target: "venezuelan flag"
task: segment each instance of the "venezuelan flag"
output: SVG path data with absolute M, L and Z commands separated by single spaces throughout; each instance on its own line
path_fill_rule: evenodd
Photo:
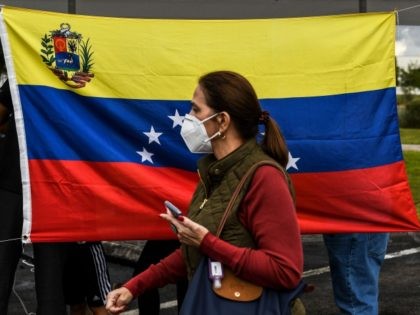
M 418 230 L 420 226 L 408 183 L 401 148 L 396 107 L 394 43 L 395 39 L 395 13 L 360 14 L 287 19 L 209 20 L 123 19 L 73 15 L 4 7 L 1 14 L 1 32 L 19 132 L 24 198 L 24 235 L 33 242 L 54 241 L 137 239 L 160 239 L 174 237 L 167 225 L 157 214 L 164 211 L 163 201 L 168 200 L 186 210 L 197 180 L 195 165 L 198 156 L 188 152 L 179 134 L 183 117 L 190 109 L 189 101 L 200 75 L 210 71 L 225 69 L 240 72 L 252 82 L 264 108 L 277 120 L 286 137 L 290 153 L 289 170 L 297 192 L 297 210 L 303 233 Z

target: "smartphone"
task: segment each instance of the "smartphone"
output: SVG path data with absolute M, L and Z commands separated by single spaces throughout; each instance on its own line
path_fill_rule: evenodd
M 182 212 L 174 205 L 170 202 L 169 201 L 165 201 L 164 203 L 165 205 L 170 211 L 175 218 L 178 218 L 181 214 L 182 216 Z

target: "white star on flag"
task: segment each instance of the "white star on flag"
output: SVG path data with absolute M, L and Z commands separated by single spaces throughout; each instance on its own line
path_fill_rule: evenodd
M 136 151 L 136 153 L 140 155 L 142 158 L 141 162 L 149 161 L 149 162 L 153 164 L 152 156 L 154 155 L 153 153 L 149 152 L 143 147 L 143 150 L 141 151 Z
M 178 110 L 176 110 L 174 116 L 168 116 L 173 122 L 173 127 L 171 128 L 174 128 L 179 125 L 180 126 L 182 126 L 183 121 L 184 117 L 184 116 L 179 115 Z
M 297 171 L 298 169 L 298 168 L 296 164 L 300 159 L 301 158 L 293 158 L 290 152 L 288 154 L 288 162 L 286 167 L 286 171 L 287 170 L 292 167 L 296 169 Z
M 143 132 L 149 139 L 149 144 L 153 142 L 157 142 L 160 146 L 159 136 L 163 135 L 161 134 L 163 133 L 155 132 L 155 131 L 153 126 L 151 126 L 150 132 Z

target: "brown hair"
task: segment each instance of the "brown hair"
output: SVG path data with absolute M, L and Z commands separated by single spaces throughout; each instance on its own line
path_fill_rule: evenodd
M 216 71 L 203 75 L 198 82 L 202 89 L 206 99 L 207 104 L 217 112 L 226 111 L 230 116 L 233 124 L 240 135 L 243 139 L 247 140 L 257 136 L 258 132 L 258 123 L 263 122 L 265 126 L 265 134 L 261 145 L 264 151 L 284 167 L 286 167 L 288 160 L 288 150 L 283 136 L 277 124 L 267 113 L 262 111 L 258 98 L 254 89 L 248 80 L 240 74 L 230 71 Z M 264 119 L 261 119 L 264 115 Z

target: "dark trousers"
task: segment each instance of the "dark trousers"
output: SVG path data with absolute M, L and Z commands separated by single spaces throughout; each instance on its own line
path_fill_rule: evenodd
M 1 216 L 0 225 L 0 289 L 0 314 L 7 314 L 9 298 L 13 286 L 16 268 L 21 255 L 22 249 L 21 235 L 22 227 L 22 196 L 2 189 L 0 189 L 0 212 Z M 8 241 L 8 240 L 18 238 L 19 240 Z
M 155 264 L 178 248 L 179 248 L 180 244 L 178 240 L 151 240 L 146 242 L 135 268 L 133 275 L 136 275 L 148 268 L 151 264 Z M 138 305 L 140 314 L 159 315 L 160 309 L 160 301 L 158 288 L 147 291 L 138 297 Z M 188 286 L 188 281 L 185 279 L 177 282 L 176 286 L 177 288 L 177 293 L 178 311 L 180 308 Z
M 61 243 L 33 243 L 33 247 L 35 270 L 35 282 L 37 302 L 37 315 L 63 315 L 67 314 L 64 294 L 63 290 L 64 284 L 64 267 L 66 258 L 64 254 L 65 253 L 65 249 Z

